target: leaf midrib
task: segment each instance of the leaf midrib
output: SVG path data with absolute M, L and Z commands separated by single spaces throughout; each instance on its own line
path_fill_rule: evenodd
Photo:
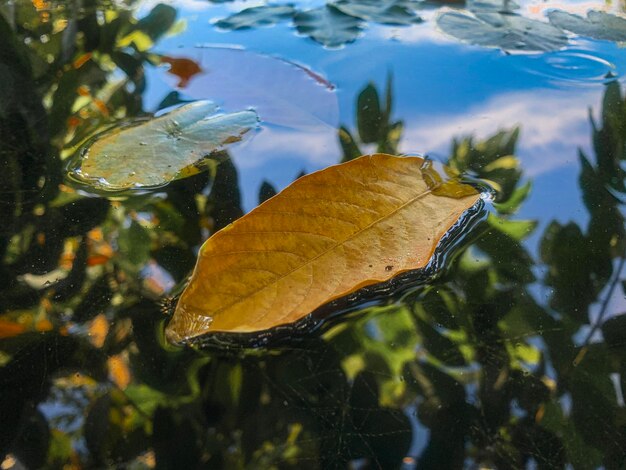
M 338 242 L 295 268 L 272 280 L 272 282 L 264 285 L 256 289 L 235 301 L 216 310 L 207 315 L 202 315 L 208 317 L 212 317 L 240 303 L 266 289 L 270 286 L 279 282 L 283 279 L 304 268 L 310 265 L 323 256 L 334 250 L 338 247 L 347 243 L 356 237 L 362 234 L 376 225 L 386 220 L 410 205 L 418 201 L 429 194 L 435 189 L 441 186 L 441 182 L 428 188 L 423 192 L 405 202 L 390 212 L 373 221 L 362 229 L 351 235 L 342 241 Z M 328 301 L 341 296 L 341 294 L 328 299 Z M 257 320 L 264 318 L 268 313 L 257 318 Z M 287 230 L 282 233 L 289 233 Z M 291 311 L 296 309 L 300 304 Z M 398 275 L 397 271 L 394 275 Z M 350 293 L 348 291 L 343 294 Z

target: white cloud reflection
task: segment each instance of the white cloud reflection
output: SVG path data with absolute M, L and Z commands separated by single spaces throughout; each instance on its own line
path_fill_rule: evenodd
M 533 90 L 503 94 L 472 107 L 463 113 L 431 116 L 427 118 L 421 117 L 415 120 L 405 120 L 407 125 L 404 136 L 402 150 L 411 153 L 435 153 L 441 155 L 448 155 L 453 137 L 472 135 L 476 138 L 483 138 L 492 135 L 500 129 L 521 125 L 521 134 L 517 152 L 521 159 L 526 175 L 536 176 L 571 162 L 577 158 L 578 147 L 588 148 L 590 139 L 590 129 L 588 117 L 588 110 L 590 106 L 598 110 L 599 92 L 580 89 L 574 93 L 550 90 Z
M 589 108 L 593 109 L 596 117 L 599 109 L 602 89 L 580 89 L 566 91 L 546 90 L 533 90 L 501 94 L 461 112 L 441 114 L 421 114 L 417 116 L 399 116 L 405 121 L 405 130 L 400 149 L 404 153 L 427 154 L 443 157 L 448 155 L 454 138 L 472 135 L 476 139 L 486 138 L 503 129 L 521 126 L 521 135 L 518 143 L 517 154 L 520 158 L 526 175 L 534 177 L 576 161 L 578 148 L 589 149 L 590 141 Z M 271 178 L 271 174 L 276 170 L 276 161 L 282 166 L 293 166 L 292 171 L 305 168 L 311 171 L 337 163 L 341 154 L 335 129 L 330 126 L 319 127 L 315 132 L 300 132 L 276 126 L 263 128 L 253 139 L 232 149 L 232 153 L 239 168 L 245 172 L 260 172 Z

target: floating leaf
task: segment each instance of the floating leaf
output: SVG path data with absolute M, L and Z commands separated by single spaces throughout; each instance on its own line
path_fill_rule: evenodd
M 586 18 L 560 10 L 553 10 L 548 13 L 548 17 L 552 25 L 572 32 L 578 35 L 600 40 L 618 41 L 626 41 L 626 19 L 605 12 L 597 11 L 589 11 Z
M 155 188 L 182 177 L 190 167 L 200 164 L 203 158 L 231 143 L 241 140 L 244 134 L 257 125 L 257 114 L 251 110 L 228 114 L 213 115 L 218 109 L 215 104 L 207 101 L 199 101 L 181 107 L 162 116 L 146 121 L 138 121 L 126 126 L 119 126 L 98 135 L 81 148 L 70 164 L 69 170 L 71 178 L 101 191 L 116 192 L 127 190 Z
M 422 21 L 411 8 L 407 6 L 405 1 L 401 0 L 339 0 L 333 4 L 343 13 L 368 21 L 376 22 L 384 24 L 397 25 L 408 25 Z
M 463 41 L 482 46 L 498 47 L 505 50 L 534 51 L 549 51 L 559 49 L 567 45 L 567 39 L 562 30 L 552 25 L 513 14 L 490 11 L 477 11 L 473 13 L 466 11 L 449 11 L 438 16 L 437 24 L 443 32 Z
M 326 303 L 343 297 L 363 287 L 382 283 L 401 273 L 426 267 L 441 239 L 466 211 L 477 204 L 480 196 L 472 187 L 452 181 L 444 182 L 428 163 L 417 157 L 395 157 L 384 153 L 359 158 L 303 177 L 247 215 L 213 235 L 201 248 L 197 264 L 188 286 L 182 294 L 166 333 L 171 342 L 192 341 L 209 332 L 257 332 L 296 322 Z
M 203 71 L 195 61 L 185 58 L 177 58 L 166 56 L 161 56 L 161 63 L 166 63 L 170 65 L 168 72 L 173 75 L 177 76 L 180 80 L 176 86 L 179 88 L 185 88 L 188 84 L 191 78 L 201 72 Z
M 354 41 L 359 35 L 363 28 L 363 24 L 358 18 L 344 13 L 336 7 L 328 4 L 326 6 L 297 13 L 293 19 L 299 33 L 303 34 L 328 47 L 338 47 Z
M 503 13 L 507 12 L 509 13 L 515 10 L 519 9 L 519 5 L 511 0 L 468 0 L 466 3 L 466 8 L 471 11 L 495 11 Z
M 262 6 L 247 8 L 224 19 L 218 21 L 216 24 L 219 28 L 230 30 L 237 30 L 273 25 L 284 19 L 292 17 L 296 10 L 290 5 L 265 5 Z
M 265 123 L 318 132 L 330 127 L 335 128 L 338 120 L 338 109 L 337 100 L 333 85 L 311 70 L 284 60 L 240 49 L 220 47 L 178 49 L 175 57 L 169 57 L 169 60 L 189 60 L 194 62 L 201 70 L 185 84 L 185 95 L 200 100 L 208 99 L 216 102 L 226 109 L 241 109 L 253 107 Z M 166 74 L 163 78 L 173 86 L 177 86 L 176 77 Z M 261 132 L 258 137 L 262 139 L 265 136 Z

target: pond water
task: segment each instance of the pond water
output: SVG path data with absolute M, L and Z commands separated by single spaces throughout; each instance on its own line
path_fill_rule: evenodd
M 0 232 L 0 460 L 2 468 L 626 468 L 626 234 L 624 225 L 626 129 L 624 4 L 598 1 L 442 2 L 349 0 L 278 3 L 223 1 L 7 0 L 0 5 L 0 209 L 3 223 Z M 204 240 L 301 176 L 373 152 L 424 156 L 488 192 L 478 221 L 456 228 L 464 236 L 437 252 L 445 262 L 433 278 L 343 305 L 346 311 L 315 330 L 264 334 L 263 341 L 209 341 L 204 347 L 171 345 L 163 332 Z M 136 158 L 120 159 L 120 168 L 133 184 L 119 192 L 77 183 L 72 164 L 93 135 L 117 125 L 165 113 L 185 102 L 211 99 L 227 114 L 254 109 L 260 124 L 212 157 L 148 188 L 135 184 L 156 171 L 154 162 L 135 169 Z

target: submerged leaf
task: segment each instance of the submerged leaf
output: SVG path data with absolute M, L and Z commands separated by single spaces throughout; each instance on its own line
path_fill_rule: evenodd
M 364 20 L 385 24 L 396 25 L 410 25 L 422 21 L 408 5 L 402 0 L 338 0 L 334 5 L 344 13 Z
M 463 41 L 482 46 L 497 47 L 511 51 L 549 51 L 559 49 L 567 45 L 567 38 L 562 30 L 552 25 L 513 14 L 485 10 L 472 13 L 468 11 L 451 11 L 441 14 L 437 19 L 437 25 L 443 32 Z
M 294 22 L 299 33 L 303 34 L 328 47 L 338 47 L 356 40 L 363 28 L 363 24 L 358 18 L 344 13 L 338 8 L 328 3 L 326 6 L 301 12 L 295 15 Z
M 159 187 L 188 173 L 187 169 L 202 162 L 203 158 L 231 143 L 241 140 L 244 134 L 257 125 L 258 119 L 256 112 L 250 110 L 228 114 L 214 115 L 218 108 L 214 103 L 207 101 L 197 101 L 153 119 L 115 128 L 98 135 L 81 148 L 70 164 L 69 170 L 71 178 L 101 191 L 112 192 Z
M 262 26 L 268 26 L 273 25 L 286 18 L 292 17 L 296 10 L 290 5 L 262 5 L 262 6 L 247 8 L 226 18 L 219 20 L 216 24 L 219 28 L 230 30 L 236 30 L 252 28 Z
M 549 11 L 548 16 L 550 23 L 557 27 L 570 31 L 578 35 L 600 40 L 619 41 L 626 41 L 626 19 L 621 17 L 604 12 L 598 11 L 588 11 L 586 19 L 582 17 L 560 10 Z
M 218 332 L 249 333 L 295 323 L 324 304 L 343 297 L 364 287 L 385 282 L 398 274 L 426 267 L 440 241 L 465 212 L 477 204 L 480 195 L 470 186 L 452 181 L 444 181 L 429 163 L 418 157 L 395 157 L 384 153 L 359 158 L 303 177 L 247 215 L 213 235 L 201 248 L 197 264 L 188 286 L 182 294 L 166 333 L 171 342 L 192 341 L 207 333 Z
M 285 60 L 256 53 L 247 50 L 223 47 L 204 47 L 200 48 L 177 49 L 176 60 L 187 60 L 196 64 L 200 71 L 191 78 L 185 87 L 185 95 L 198 100 L 210 100 L 216 102 L 226 109 L 244 109 L 252 106 L 262 118 L 264 123 L 317 132 L 322 132 L 327 128 L 336 126 L 338 119 L 337 97 L 333 85 L 311 70 Z M 163 78 L 173 86 L 177 86 L 175 79 L 168 73 Z M 261 133 L 258 137 L 263 139 L 265 134 Z
M 179 79 L 177 86 L 179 88 L 185 88 L 188 84 L 191 78 L 203 71 L 195 61 L 185 58 L 177 58 L 165 56 L 161 56 L 161 63 L 166 63 L 170 65 L 168 72 L 173 75 L 177 76 Z

